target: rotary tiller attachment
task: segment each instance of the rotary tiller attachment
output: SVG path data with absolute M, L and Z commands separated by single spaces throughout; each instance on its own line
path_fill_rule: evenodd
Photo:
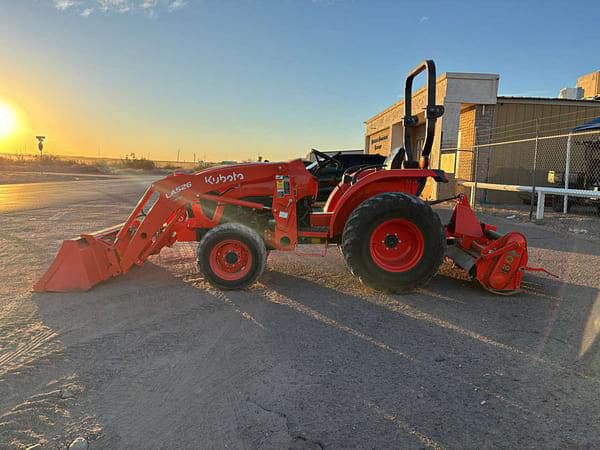
M 540 271 L 556 276 L 544 269 L 528 267 L 528 254 L 526 238 L 520 232 L 510 232 L 503 235 L 496 232 L 496 227 L 479 221 L 470 207 L 466 197 L 461 194 L 458 199 L 450 221 L 446 227 L 446 233 L 449 243 L 446 256 L 465 271 L 488 291 L 501 295 L 511 295 L 519 292 L 524 271 Z

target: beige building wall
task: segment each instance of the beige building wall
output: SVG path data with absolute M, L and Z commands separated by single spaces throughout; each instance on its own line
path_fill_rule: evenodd
M 461 111 L 459 122 L 459 138 L 457 144 L 458 150 L 455 165 L 455 177 L 464 180 L 470 180 L 473 178 L 474 156 L 476 117 L 476 107 L 474 106 L 468 106 L 465 110 Z

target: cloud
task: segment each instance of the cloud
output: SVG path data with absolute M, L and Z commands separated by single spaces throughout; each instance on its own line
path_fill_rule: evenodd
M 158 0 L 143 0 L 141 4 L 140 3 L 140 8 L 145 10 L 150 9 L 152 9 L 158 6 Z
M 158 0 L 143 0 L 139 7 L 144 15 L 149 18 L 152 19 L 156 18 L 158 15 L 156 8 L 157 8 L 159 3 Z
M 423 23 L 429 20 L 429 17 L 427 16 L 423 16 L 419 19 L 419 23 Z
M 57 10 L 62 11 L 64 11 L 70 8 L 79 4 L 81 2 L 74 0 L 54 0 L 54 6 Z
M 170 13 L 171 12 L 182 8 L 186 6 L 188 1 L 184 0 L 171 0 L 168 5 L 168 9 Z
M 104 12 L 116 12 L 122 14 L 130 11 L 131 7 L 129 4 L 128 0 L 98 0 L 99 8 Z
M 122 14 L 129 13 L 134 14 L 138 13 L 150 18 L 154 18 L 158 17 L 160 13 L 171 13 L 185 8 L 190 2 L 190 0 L 51 0 L 56 10 L 63 12 L 67 10 L 76 12 L 79 16 L 86 18 L 98 11 L 107 14 Z

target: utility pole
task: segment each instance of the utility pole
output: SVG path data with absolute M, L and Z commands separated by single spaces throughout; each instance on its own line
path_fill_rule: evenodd
M 180 151 L 178 148 L 177 155 L 177 163 L 179 163 Z

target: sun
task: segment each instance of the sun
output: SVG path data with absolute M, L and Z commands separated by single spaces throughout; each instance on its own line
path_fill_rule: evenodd
M 17 116 L 16 112 L 8 104 L 0 102 L 0 138 L 5 138 L 12 134 L 17 128 L 18 123 Z

